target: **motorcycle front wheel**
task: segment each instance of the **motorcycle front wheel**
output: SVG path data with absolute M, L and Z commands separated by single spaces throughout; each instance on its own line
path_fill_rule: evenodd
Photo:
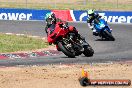
M 111 41 L 115 41 L 115 39 L 111 33 L 110 34 L 107 30 L 105 31 L 104 32 L 105 37 L 106 35 L 106 39 L 110 40 Z
M 84 45 L 84 50 L 83 54 L 87 57 L 89 57 L 93 56 L 94 52 L 94 51 L 90 45 L 86 45 L 85 47 Z
M 66 46 L 66 45 L 62 43 L 64 42 L 59 42 L 58 45 L 58 46 L 65 55 L 71 58 L 75 58 L 75 52 L 71 52 Z

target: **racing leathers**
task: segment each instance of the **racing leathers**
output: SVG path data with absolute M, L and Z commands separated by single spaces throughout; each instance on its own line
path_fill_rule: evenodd
M 60 20 L 62 19 L 56 18 L 55 21 L 47 20 L 46 19 L 46 24 L 45 31 L 47 34 L 48 37 L 48 28 L 53 27 L 54 25 L 54 28 L 50 28 L 53 30 L 49 30 L 53 32 L 54 30 L 55 26 L 56 22 L 58 22 L 62 23 L 62 27 L 65 28 L 69 27 L 68 26 L 68 22 L 64 21 Z M 73 30 L 73 33 L 74 31 L 76 35 L 79 35 L 78 31 L 77 31 L 75 27 Z M 52 22 L 54 23 L 51 23 Z
M 48 31 L 50 31 L 50 35 L 54 30 L 57 22 L 63 23 L 62 24 L 62 28 L 66 29 L 65 28 L 67 29 L 68 27 L 68 22 L 64 21 L 60 20 L 62 19 L 56 18 L 54 22 L 53 20 L 54 23 L 51 24 L 50 22 L 52 22 L 47 20 L 46 23 L 45 31 L 48 37 Z M 72 30 L 70 30 L 70 28 L 68 29 L 76 34 L 75 35 L 75 36 L 84 40 L 84 37 L 83 36 L 79 34 L 78 30 L 74 27 Z M 50 30 L 47 29 L 50 28 Z
M 57 18 L 55 19 L 46 19 L 46 24 L 45 31 L 48 35 L 48 28 L 52 27 L 51 26 L 56 24 L 56 22 L 65 22 L 65 23 L 67 22 L 60 20 L 62 19 Z M 53 30 L 52 29 L 52 31 L 53 31 Z
M 99 16 L 99 14 L 94 13 L 93 15 L 88 17 L 87 20 L 88 25 L 91 30 L 93 31 L 93 35 L 97 36 L 98 34 L 98 33 L 94 27 L 93 23 L 94 24 L 93 22 L 95 18 L 101 18 L 101 16 Z

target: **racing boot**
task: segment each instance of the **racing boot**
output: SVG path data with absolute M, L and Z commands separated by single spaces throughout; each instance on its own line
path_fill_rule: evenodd
M 78 38 L 82 39 L 80 41 L 84 47 L 84 45 L 85 45 L 89 45 L 88 44 L 85 39 L 85 37 L 81 36 L 83 35 L 78 34 Z
M 97 33 L 96 29 L 93 29 L 93 35 L 98 36 L 98 31 Z

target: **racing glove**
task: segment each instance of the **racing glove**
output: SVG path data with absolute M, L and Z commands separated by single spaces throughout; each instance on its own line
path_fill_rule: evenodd
M 88 23 L 88 27 L 91 29 L 95 28 L 94 27 L 91 23 Z

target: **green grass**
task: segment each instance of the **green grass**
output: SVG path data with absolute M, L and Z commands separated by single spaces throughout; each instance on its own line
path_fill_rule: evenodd
M 7 7 L 8 8 L 22 8 L 37 9 L 60 9 L 60 10 L 62 9 L 67 10 L 65 9 L 80 10 L 85 10 L 93 8 L 93 9 L 100 10 L 120 10 L 131 11 L 132 9 L 132 4 L 130 3 L 122 3 L 117 5 L 117 3 L 114 3 L 114 0 L 113 2 L 99 1 L 90 2 L 86 1 L 85 5 L 83 1 L 81 1 L 77 3 L 72 4 L 74 3 L 64 3 L 62 2 L 54 4 L 38 3 L 31 2 L 26 4 L 24 3 L 8 2 L 9 3 L 3 2 L 1 2 L 0 5 L 1 9 L 3 6 L 3 8 Z
M 11 52 L 20 51 L 33 50 L 38 49 L 45 48 L 48 46 L 48 42 L 47 44 L 44 40 L 41 39 L 28 37 L 26 36 L 21 36 L 11 35 L 1 34 L 0 32 L 0 53 Z

